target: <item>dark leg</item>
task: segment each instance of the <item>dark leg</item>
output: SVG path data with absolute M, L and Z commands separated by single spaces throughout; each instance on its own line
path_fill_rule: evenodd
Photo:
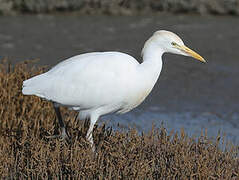
M 66 139 L 68 142 L 70 139 L 67 133 L 65 124 L 62 118 L 60 111 L 59 105 L 57 103 L 53 102 L 53 106 L 57 117 L 61 132 L 60 135 L 51 136 L 48 138 L 56 138 L 60 137 L 62 139 Z
M 65 130 L 65 125 L 62 119 L 62 116 L 61 115 L 59 106 L 55 103 L 53 102 L 54 109 L 59 123 L 61 129 L 64 128 Z

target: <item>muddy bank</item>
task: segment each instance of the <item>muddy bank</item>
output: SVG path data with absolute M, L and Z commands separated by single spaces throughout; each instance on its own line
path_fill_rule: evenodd
M 239 0 L 208 0 L 177 0 L 179 1 L 171 0 L 157 0 L 159 1 L 151 0 L 87 0 L 78 0 L 80 1 L 72 0 L 27 0 L 29 1 L 21 0 L 0 0 L 0 14 L 32 13 L 46 13 L 55 12 L 76 11 L 83 14 L 98 14 L 121 15 L 119 14 L 127 15 L 131 15 L 141 13 L 169 12 L 178 13 L 186 13 L 209 14 L 232 15 L 239 15 Z

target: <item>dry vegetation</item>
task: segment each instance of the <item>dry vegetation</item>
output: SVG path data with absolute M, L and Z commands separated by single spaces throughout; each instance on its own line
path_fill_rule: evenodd
M 34 74 L 41 73 L 44 69 L 31 68 L 25 63 L 19 64 L 13 67 L 4 62 L 0 66 L 0 80 L 1 84 L 0 89 L 1 98 L 0 103 L 0 112 L 1 116 L 0 123 L 0 179 L 67 179 L 71 178 L 76 179 L 183 179 L 235 179 L 239 178 L 239 170 L 238 149 L 234 148 L 228 148 L 224 151 L 220 150 L 219 145 L 222 141 L 219 136 L 213 141 L 208 139 L 205 135 L 198 138 L 188 138 L 182 129 L 179 134 L 169 133 L 163 128 L 151 132 L 147 134 L 139 134 L 133 129 L 127 133 L 112 131 L 103 127 L 96 127 L 94 134 L 97 146 L 97 154 L 92 153 L 88 143 L 84 139 L 87 123 L 81 123 L 75 120 L 75 113 L 64 109 L 64 116 L 68 125 L 69 132 L 73 138 L 71 145 L 57 139 L 48 139 L 47 136 L 58 133 L 57 128 L 54 123 L 55 119 L 55 115 L 51 104 L 36 97 L 30 96 L 22 96 L 21 91 L 22 81 L 28 78 Z

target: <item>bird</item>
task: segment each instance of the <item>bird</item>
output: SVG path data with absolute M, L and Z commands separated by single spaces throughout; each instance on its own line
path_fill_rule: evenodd
M 52 102 L 58 121 L 60 128 L 60 132 L 59 136 L 62 138 L 69 138 L 64 121 L 61 115 L 60 108 L 62 105 L 78 112 L 78 119 L 90 119 L 90 124 L 86 134 L 86 138 L 89 142 L 93 150 L 95 149 L 94 140 L 92 134 L 94 126 L 97 121 L 101 116 L 112 113 L 121 114 L 128 112 L 141 104 L 150 93 L 159 77 L 162 69 L 162 54 L 169 53 L 192 57 L 202 62 L 206 62 L 204 58 L 194 51 L 187 47 L 179 36 L 172 32 L 165 30 L 158 30 L 146 41 L 141 53 L 142 62 L 140 63 L 133 57 L 125 53 L 113 51 L 99 52 L 90 52 L 74 56 L 61 62 L 46 72 L 28 79 L 23 82 L 22 91 L 23 95 L 34 95 Z

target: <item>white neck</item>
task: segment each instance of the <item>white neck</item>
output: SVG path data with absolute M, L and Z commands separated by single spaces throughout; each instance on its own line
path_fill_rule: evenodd
M 145 44 L 145 45 L 142 51 L 143 62 L 139 65 L 139 68 L 143 76 L 149 80 L 152 84 L 153 86 L 156 82 L 161 72 L 162 66 L 162 56 L 164 52 L 164 50 L 162 49 L 149 39 Z

